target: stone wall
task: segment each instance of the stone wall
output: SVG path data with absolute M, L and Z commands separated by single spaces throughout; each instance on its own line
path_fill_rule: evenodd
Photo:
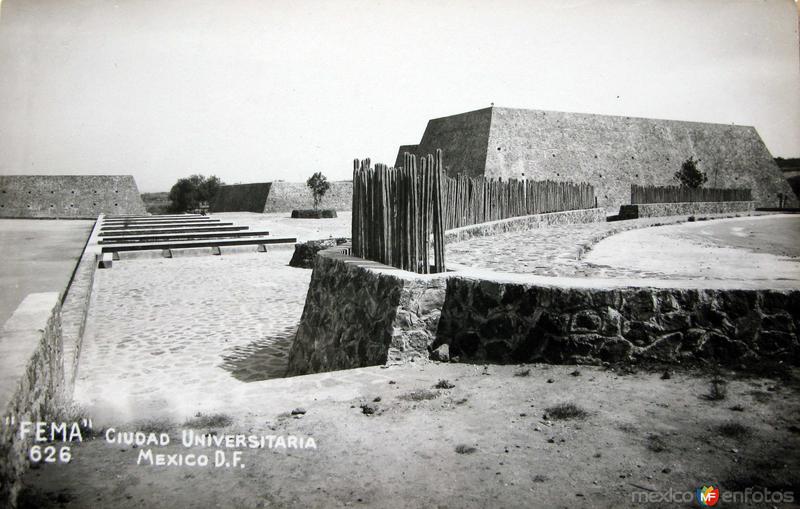
M 289 357 L 288 376 L 406 361 L 428 357 L 428 348 L 434 339 L 445 291 L 446 275 L 419 275 L 347 255 L 349 248 L 331 248 L 318 253 L 314 262 L 314 267 L 302 317 Z
M 659 217 L 684 215 L 723 214 L 741 212 L 748 212 L 755 209 L 755 203 L 751 201 L 737 201 L 735 202 L 695 202 L 673 203 L 661 203 L 630 205 L 624 205 L 620 207 L 619 219 L 623 220 L 640 218 L 641 217 Z
M 529 284 L 454 277 L 449 279 L 435 346 L 448 343 L 451 355 L 463 361 L 513 363 L 524 362 L 580 363 L 659 361 L 672 362 L 721 363 L 737 367 L 752 361 L 770 359 L 800 365 L 800 345 L 797 340 L 800 329 L 800 291 L 699 289 L 681 288 L 583 288 L 557 284 Z
M 460 172 L 473 176 L 588 182 L 594 186 L 599 206 L 615 213 L 621 205 L 630 203 L 630 185 L 672 185 L 674 174 L 691 155 L 698 161 L 700 169 L 706 173 L 711 187 L 738 187 L 751 189 L 759 207 L 775 207 L 778 203 L 778 192 L 791 197 L 789 206 L 796 208 L 798 201 L 754 127 L 628 117 L 493 107 L 429 121 L 418 147 L 404 145 L 403 149 L 421 156 L 441 147 L 449 175 Z
M 554 225 L 577 224 L 596 222 L 602 222 L 606 220 L 606 209 L 596 208 L 598 209 L 587 209 L 523 216 L 494 221 L 447 230 L 444 235 L 445 243 L 459 242 L 475 237 L 495 235 L 516 231 L 525 231 Z
M 253 183 L 247 184 L 221 185 L 210 205 L 210 212 L 236 212 L 241 211 L 261 213 L 264 211 L 268 195 L 270 191 L 271 183 Z
M 6 426 L 6 418 L 13 417 L 15 424 L 24 421 L 48 421 L 56 416 L 61 404 L 60 397 L 64 380 L 62 342 L 59 297 L 57 292 L 29 294 L 5 324 L 0 335 L 0 407 L 3 413 L 0 428 L 0 507 L 13 507 L 20 488 L 20 479 L 27 467 L 27 452 L 31 444 L 31 440 L 20 440 L 17 425 Z
M 0 217 L 27 218 L 95 218 L 100 214 L 146 214 L 145 208 L 133 177 L 129 175 L 6 175 L 0 177 Z
M 262 212 L 288 212 L 295 209 L 308 209 L 313 208 L 313 197 L 310 190 L 305 183 L 276 181 L 272 184 Z M 333 181 L 330 188 L 321 201 L 320 208 L 343 211 L 352 209 L 352 181 Z

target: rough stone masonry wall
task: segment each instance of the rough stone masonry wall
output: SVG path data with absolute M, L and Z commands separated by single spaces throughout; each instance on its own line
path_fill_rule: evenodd
M 71 176 L 51 175 L 0 175 L 0 217 L 23 218 L 85 218 L 94 219 L 100 214 L 145 214 L 146 210 L 133 177 L 129 175 L 75 175 Z
M 64 376 L 59 296 L 57 292 L 29 294 L 5 324 L 0 335 L 0 407 L 3 413 L 0 428 L 0 507 L 14 507 L 16 498 L 21 486 L 20 480 L 27 467 L 27 452 L 31 444 L 31 440 L 21 440 L 17 431 L 19 421 L 50 421 L 58 412 Z M 6 418 L 14 417 L 15 425 L 6 426 Z
M 748 212 L 755 209 L 755 203 L 751 201 L 735 201 L 733 202 L 694 202 L 639 204 L 635 205 L 624 205 L 620 207 L 619 219 L 623 220 L 640 218 L 645 217 L 660 217 L 686 215 L 719 214 L 723 214 L 741 212 Z
M 296 209 L 313 209 L 313 195 L 305 183 L 276 181 L 271 183 L 271 187 L 262 212 L 287 212 Z M 319 208 L 343 211 L 352 209 L 352 181 L 330 181 L 331 186 L 321 201 Z
M 252 183 L 250 184 L 242 184 L 226 185 L 220 186 L 219 190 L 210 204 L 210 208 L 211 212 L 236 212 L 241 211 L 261 213 L 264 211 L 266 201 L 270 191 L 271 183 Z
M 420 276 L 380 264 L 349 256 L 346 248 L 333 248 L 319 252 L 315 259 L 312 276 L 301 321 L 290 352 L 288 372 L 289 376 L 406 361 L 428 357 L 428 347 L 434 340 L 445 292 L 446 280 L 444 276 Z
M 448 280 L 447 292 L 434 348 L 449 343 L 451 356 L 459 356 L 462 361 L 581 363 L 656 361 L 672 362 L 689 361 L 700 363 L 718 362 L 737 367 L 752 361 L 772 359 L 800 365 L 800 345 L 797 340 L 800 329 L 800 291 L 629 288 L 579 288 L 502 282 L 454 277 Z

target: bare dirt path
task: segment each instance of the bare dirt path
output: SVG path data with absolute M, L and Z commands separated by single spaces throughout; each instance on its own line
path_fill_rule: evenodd
M 252 507 L 686 507 L 688 503 L 645 504 L 642 497 L 659 497 L 671 490 L 681 496 L 712 483 L 725 492 L 746 488 L 800 491 L 800 402 L 797 383 L 770 379 L 740 379 L 728 374 L 719 400 L 711 398 L 711 373 L 674 373 L 666 380 L 657 373 L 623 374 L 601 368 L 539 365 L 519 366 L 478 366 L 458 364 L 427 364 L 383 369 L 379 367 L 259 382 L 260 402 L 244 409 L 235 405 L 223 417 L 231 423 L 193 425 L 203 432 L 314 436 L 317 449 L 243 449 L 243 468 L 136 465 L 141 448 L 107 443 L 101 435 L 74 448 L 72 464 L 50 465 L 30 471 L 25 480 L 27 507 L 113 507 L 117 508 Z M 156 453 L 213 453 L 213 448 L 184 448 L 179 440 L 186 423 L 164 420 L 136 427 L 169 432 L 174 441 L 167 447 L 152 447 Z M 568 419 L 552 406 L 570 402 L 587 415 Z M 288 412 L 301 405 L 307 413 L 293 418 Z M 448 389 L 433 388 L 442 378 L 454 385 Z

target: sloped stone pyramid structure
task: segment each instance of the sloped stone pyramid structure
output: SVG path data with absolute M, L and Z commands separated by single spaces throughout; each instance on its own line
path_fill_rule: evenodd
M 421 156 L 442 148 L 448 175 L 463 174 L 493 178 L 583 181 L 595 186 L 599 206 L 612 211 L 630 202 L 630 185 L 676 185 L 673 175 L 691 155 L 708 177 L 707 187 L 739 187 L 752 189 L 757 206 L 777 207 L 779 193 L 788 198 L 788 207 L 798 207 L 797 199 L 754 127 L 720 124 L 494 107 L 430 120 L 419 144 L 400 146 L 395 166 L 401 166 L 404 151 Z

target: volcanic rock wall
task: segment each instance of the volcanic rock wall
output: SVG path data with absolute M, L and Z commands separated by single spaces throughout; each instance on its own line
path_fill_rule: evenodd
M 630 202 L 630 185 L 674 185 L 673 175 L 691 155 L 698 160 L 700 169 L 708 175 L 708 187 L 749 187 L 758 206 L 778 206 L 778 192 L 791 197 L 789 206 L 797 206 L 797 200 L 754 127 L 626 117 L 492 107 L 429 121 L 419 146 L 402 146 L 397 162 L 402 162 L 402 151 L 423 155 L 442 149 L 448 174 L 465 173 L 472 176 L 561 180 L 590 183 L 594 186 L 600 207 L 613 211 Z
M 298 209 L 308 209 L 313 208 L 313 195 L 305 183 L 294 182 L 274 181 L 271 186 L 263 212 L 283 212 Z M 330 188 L 321 201 L 319 208 L 339 210 L 352 210 L 352 181 L 333 181 Z
M 657 288 L 579 288 L 562 285 L 556 280 L 551 285 L 517 283 L 454 277 L 449 279 L 436 342 L 432 346 L 448 343 L 450 354 L 467 361 L 572 363 L 629 362 L 641 361 L 719 363 L 736 367 L 761 360 L 773 360 L 800 365 L 800 346 L 797 333 L 800 328 L 800 290 L 762 290 Z
M 214 199 L 210 204 L 210 208 L 211 212 L 234 212 L 243 211 L 261 213 L 264 211 L 265 205 L 270 191 L 271 183 L 253 183 L 247 184 L 221 185 Z
M 0 179 L 0 217 L 26 218 L 95 218 L 100 214 L 146 214 L 145 208 L 133 177 L 129 175 L 2 175 Z
M 345 248 L 332 248 L 319 252 L 315 258 L 314 267 L 303 313 L 290 353 L 288 372 L 289 376 L 406 361 L 428 357 L 428 348 L 434 339 L 445 292 L 446 275 L 418 275 L 347 255 Z

